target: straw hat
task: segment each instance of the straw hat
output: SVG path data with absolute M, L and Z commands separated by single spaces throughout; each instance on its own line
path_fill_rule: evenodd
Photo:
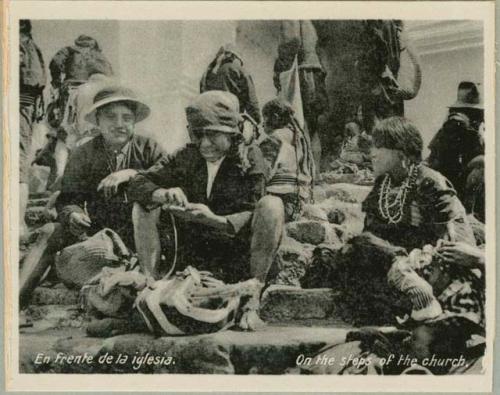
M 89 109 L 85 117 L 87 121 L 97 125 L 96 115 L 97 109 L 110 103 L 123 102 L 127 102 L 132 103 L 134 107 L 135 119 L 136 123 L 141 121 L 148 117 L 150 113 L 150 108 L 145 104 L 139 100 L 138 100 L 136 95 L 132 90 L 119 86 L 107 86 L 98 91 L 93 100 L 93 104 Z

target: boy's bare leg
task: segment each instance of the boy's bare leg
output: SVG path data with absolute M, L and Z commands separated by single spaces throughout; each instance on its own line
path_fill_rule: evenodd
M 25 258 L 20 271 L 20 304 L 21 308 L 26 307 L 33 291 L 36 287 L 49 266 L 53 264 L 56 253 L 71 242 L 67 235 L 63 232 L 60 224 L 56 223 L 48 223 L 38 230 L 39 234 L 35 244 Z
M 259 200 L 254 211 L 252 225 L 250 268 L 252 277 L 258 279 L 261 283 L 265 283 L 268 272 L 273 262 L 282 238 L 283 230 L 285 221 L 284 206 L 282 201 L 279 197 L 268 195 Z
M 151 276 L 155 279 L 159 279 L 160 275 L 159 269 L 161 253 L 161 246 L 158 225 L 161 211 L 160 207 L 154 210 L 148 211 L 143 208 L 138 204 L 134 203 L 132 214 L 132 218 L 134 227 L 134 238 L 139 262 L 144 274 Z
M 251 228 L 252 232 L 251 241 L 251 251 L 250 264 L 251 276 L 259 281 L 263 285 L 265 284 L 269 270 L 273 262 L 279 247 L 282 237 L 285 220 L 285 215 L 283 202 L 279 197 L 268 195 L 259 200 L 254 211 Z M 259 301 L 259 294 L 252 298 L 247 305 L 240 322 L 240 328 L 247 330 L 256 330 L 264 324 L 258 315 Z

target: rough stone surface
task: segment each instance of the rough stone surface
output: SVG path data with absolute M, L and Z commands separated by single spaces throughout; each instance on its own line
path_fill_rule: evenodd
M 326 193 L 324 189 L 324 185 L 322 184 L 320 185 L 315 185 L 313 189 L 313 197 L 315 202 L 318 203 L 326 199 L 327 198 Z
M 335 198 L 330 198 L 318 205 L 326 214 L 329 221 L 336 230 L 338 236 L 342 241 L 344 243 L 354 236 L 359 234 L 362 232 L 364 225 L 364 214 L 361 210 L 361 204 L 357 203 L 351 203 L 340 201 Z
M 350 173 L 340 173 L 337 171 L 332 171 L 330 172 L 325 172 L 320 175 L 319 181 L 329 184 L 345 183 L 359 185 L 373 185 L 373 180 L 367 176 L 366 172 Z
M 33 207 L 45 207 L 47 204 L 49 200 L 47 197 L 37 197 L 29 199 L 27 206 L 28 208 Z
M 312 252 L 315 246 L 308 244 L 302 244 L 291 238 L 285 236 L 279 249 L 276 259 L 279 269 L 275 282 L 276 284 L 300 286 L 300 279 L 305 273 L 312 259 Z
M 330 317 L 334 314 L 335 306 L 339 295 L 331 289 L 327 288 L 308 289 L 306 290 L 295 287 L 273 285 L 265 291 L 261 305 L 260 313 L 263 319 L 270 322 L 288 322 L 296 320 L 315 319 L 321 320 Z
M 35 206 L 31 206 L 33 207 L 28 207 L 25 214 L 25 220 L 28 226 L 36 226 L 41 225 L 47 222 L 48 220 L 45 207 Z
M 24 311 L 26 316 L 32 323 L 34 325 L 28 330 L 33 331 L 40 331 L 48 329 L 61 328 L 65 327 L 68 328 L 77 328 L 82 327 L 84 320 L 83 314 L 76 305 L 45 305 L 41 306 L 37 305 L 32 305 Z
M 321 208 L 319 205 L 315 204 L 308 204 L 304 206 L 302 216 L 305 219 L 315 221 L 328 221 L 328 218 L 325 212 Z
M 30 333 L 20 333 L 20 372 L 25 373 L 183 373 L 244 374 L 282 374 L 289 369 L 295 367 L 295 362 L 298 355 L 315 353 L 327 344 L 337 344 L 343 342 L 348 329 L 341 328 L 279 326 L 269 325 L 258 331 L 254 332 L 226 331 L 207 335 L 153 338 L 150 334 L 130 334 L 104 339 L 85 337 L 83 330 L 42 331 L 36 334 Z M 87 355 L 93 358 L 92 363 L 82 363 L 74 364 L 56 362 L 56 357 L 59 352 L 61 356 L 78 355 Z M 148 357 L 164 357 L 173 357 L 173 362 L 169 364 L 164 363 L 148 364 Z M 38 352 L 50 358 L 48 363 L 34 364 Z M 127 357 L 127 362 L 117 363 L 120 354 Z M 137 357 L 142 357 L 140 366 Z M 105 363 L 106 359 L 113 362 Z
M 286 229 L 288 236 L 302 243 L 314 244 L 315 245 L 322 243 L 326 237 L 326 228 L 324 223 L 307 220 L 302 220 L 300 221 L 292 222 L 287 224 Z
M 359 203 L 363 202 L 368 194 L 372 188 L 371 186 L 366 186 L 344 183 L 338 183 L 336 184 L 324 185 L 323 187 L 325 194 L 327 198 L 334 198 L 341 201 L 353 203 Z
M 59 284 L 51 288 L 42 286 L 36 288 L 33 292 L 31 303 L 33 305 L 49 305 L 74 304 L 78 303 L 79 297 L 79 293 L 75 290 L 71 290 L 67 288 L 61 284 Z

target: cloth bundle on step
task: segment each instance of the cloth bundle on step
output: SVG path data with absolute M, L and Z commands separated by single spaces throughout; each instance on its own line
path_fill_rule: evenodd
M 158 281 L 151 287 L 144 289 L 137 298 L 136 305 L 150 331 L 158 335 L 184 335 L 216 332 L 230 327 L 237 323 L 240 312 L 249 306 L 257 309 L 262 284 L 254 279 L 234 284 L 225 284 L 221 281 L 214 278 L 207 272 L 200 272 L 191 267 L 189 267 L 170 278 Z
M 138 292 L 141 291 L 154 281 L 135 270 L 125 271 L 125 266 L 115 268 L 104 267 L 101 272 L 92 279 L 82 288 L 81 295 L 81 305 L 86 310 L 89 315 L 101 315 L 106 317 L 123 318 L 130 318 Z
M 400 290 L 410 297 L 413 307 L 411 318 L 417 321 L 422 321 L 440 316 L 465 318 L 476 324 L 484 326 L 485 322 L 484 306 L 485 300 L 484 292 L 485 286 L 484 277 L 478 269 L 469 269 L 456 264 L 443 261 L 439 255 L 440 241 L 436 248 L 428 244 L 421 249 L 415 249 L 411 251 L 408 257 L 397 257 L 388 274 L 388 281 L 390 285 Z
M 107 266 L 112 267 L 116 267 L 125 263 L 130 256 L 130 252 L 117 233 L 110 229 L 103 229 L 91 237 L 83 241 L 64 248 L 56 257 L 55 264 L 57 274 L 61 281 L 69 288 L 80 288 L 100 272 L 103 267 Z

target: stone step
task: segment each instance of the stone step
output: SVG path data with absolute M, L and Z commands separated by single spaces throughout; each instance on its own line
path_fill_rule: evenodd
M 49 200 L 49 198 L 47 197 L 38 197 L 36 198 L 30 198 L 28 201 L 27 206 L 28 208 L 33 207 L 45 207 L 47 204 Z
M 40 226 L 50 221 L 46 214 L 46 210 L 44 206 L 32 206 L 28 207 L 25 213 L 25 218 L 26 224 L 30 227 L 35 227 Z
M 182 373 L 245 374 L 279 374 L 297 372 L 297 358 L 304 356 L 311 356 L 325 346 L 344 342 L 348 328 L 269 325 L 255 332 L 246 332 L 229 330 L 212 334 L 189 336 L 176 336 L 156 338 L 149 334 L 130 334 L 117 336 L 106 339 L 87 337 L 82 329 L 69 328 L 48 330 L 39 332 L 21 332 L 20 337 L 20 373 L 27 373 Z M 61 357 L 80 357 L 78 362 L 69 362 Z
M 313 325 L 316 320 L 327 320 L 331 323 L 341 325 L 345 325 L 344 321 L 337 317 L 335 307 L 340 297 L 339 292 L 329 288 L 307 289 L 277 285 L 271 285 L 264 294 L 261 305 L 260 314 L 266 322 L 279 323 L 292 323 L 301 322 L 305 324 Z M 70 290 L 59 284 L 53 288 L 43 287 L 39 287 L 34 291 L 32 301 L 32 306 L 60 305 L 61 306 L 68 305 L 69 306 L 78 304 L 79 298 L 79 293 L 75 290 Z
M 269 322 L 291 322 L 299 320 L 322 320 L 335 318 L 335 305 L 339 297 L 339 292 L 329 288 L 303 289 L 294 287 L 280 286 L 271 286 L 265 292 L 262 300 L 260 313 L 263 319 Z
M 77 304 L 70 304 L 66 305 L 56 304 L 47 304 L 45 305 L 30 305 L 23 313 L 24 317 L 26 317 L 31 326 L 30 326 L 23 331 L 35 333 L 50 329 L 65 328 L 82 328 L 85 320 L 84 314 L 82 310 L 80 310 Z
M 44 191 L 42 192 L 30 193 L 29 198 L 29 200 L 42 199 L 44 198 L 47 199 L 51 196 L 53 192 L 49 191 Z
M 49 287 L 41 286 L 36 288 L 33 292 L 31 303 L 33 305 L 73 305 L 78 303 L 79 297 L 79 291 L 66 288 L 63 284 L 58 284 L 53 287 Z

